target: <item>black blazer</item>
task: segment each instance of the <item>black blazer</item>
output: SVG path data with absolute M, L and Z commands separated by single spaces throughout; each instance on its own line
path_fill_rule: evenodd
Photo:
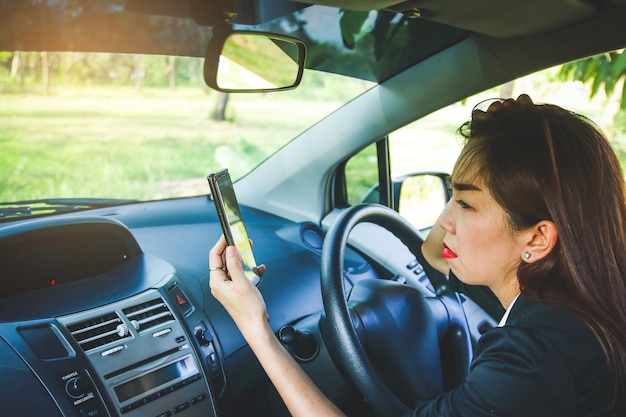
M 612 405 L 612 390 L 605 357 L 599 343 L 590 330 L 579 318 L 541 303 L 532 302 L 520 297 L 511 310 L 506 326 L 492 329 L 486 332 L 478 342 L 468 377 L 461 386 L 430 401 L 419 402 L 416 409 L 408 415 L 416 417 L 496 417 L 609 417 L 625 416 L 624 409 Z

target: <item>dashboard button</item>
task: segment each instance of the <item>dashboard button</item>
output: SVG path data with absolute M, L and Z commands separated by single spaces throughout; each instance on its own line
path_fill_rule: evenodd
M 183 315 L 187 315 L 192 311 L 193 307 L 189 301 L 188 297 L 186 295 L 183 291 L 179 286 L 173 286 L 169 291 L 170 295 L 175 301 L 175 303 Z
M 174 408 L 174 413 L 178 413 L 183 411 L 190 407 L 190 403 L 189 402 L 185 402 L 185 403 L 180 404 Z
M 75 376 L 67 381 L 66 386 L 66 390 L 67 394 L 73 398 L 80 398 L 87 394 L 91 390 L 91 384 L 88 378 L 79 376 Z
M 206 394 L 202 394 L 195 397 L 191 400 L 191 403 L 194 405 L 202 401 L 207 398 L 207 396 Z
M 103 415 L 98 407 L 89 407 L 91 408 L 81 409 L 80 411 L 81 417 L 99 417 Z

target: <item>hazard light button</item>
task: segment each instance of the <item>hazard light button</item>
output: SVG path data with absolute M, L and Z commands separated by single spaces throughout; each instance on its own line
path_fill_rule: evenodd
M 180 311 L 183 315 L 187 315 L 191 313 L 193 309 L 193 306 L 186 295 L 183 291 L 181 287 L 176 285 L 169 289 L 169 292 L 174 302 L 178 307 Z

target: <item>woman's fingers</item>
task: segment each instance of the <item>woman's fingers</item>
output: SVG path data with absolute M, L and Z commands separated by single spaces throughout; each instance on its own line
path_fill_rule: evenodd
M 231 276 L 244 277 L 245 279 L 245 274 L 243 270 L 241 258 L 235 246 L 226 246 L 224 253 L 224 257 L 226 269 Z
M 526 94 L 522 94 L 518 97 L 517 101 L 521 104 L 526 105 L 530 105 L 534 104 L 531 98 Z
M 266 270 L 266 266 L 263 264 L 256 266 L 256 272 L 260 278 L 261 277 L 262 277 Z
M 218 240 L 213 247 L 209 252 L 209 269 L 212 270 L 222 268 L 226 265 L 225 264 L 223 258 L 224 252 L 227 246 L 226 241 L 224 236 L 222 234 Z

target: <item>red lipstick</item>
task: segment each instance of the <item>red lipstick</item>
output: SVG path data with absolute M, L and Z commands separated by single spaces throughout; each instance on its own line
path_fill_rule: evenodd
M 452 259 L 457 258 L 457 256 L 444 242 L 444 248 L 442 251 L 442 257 L 445 259 Z

